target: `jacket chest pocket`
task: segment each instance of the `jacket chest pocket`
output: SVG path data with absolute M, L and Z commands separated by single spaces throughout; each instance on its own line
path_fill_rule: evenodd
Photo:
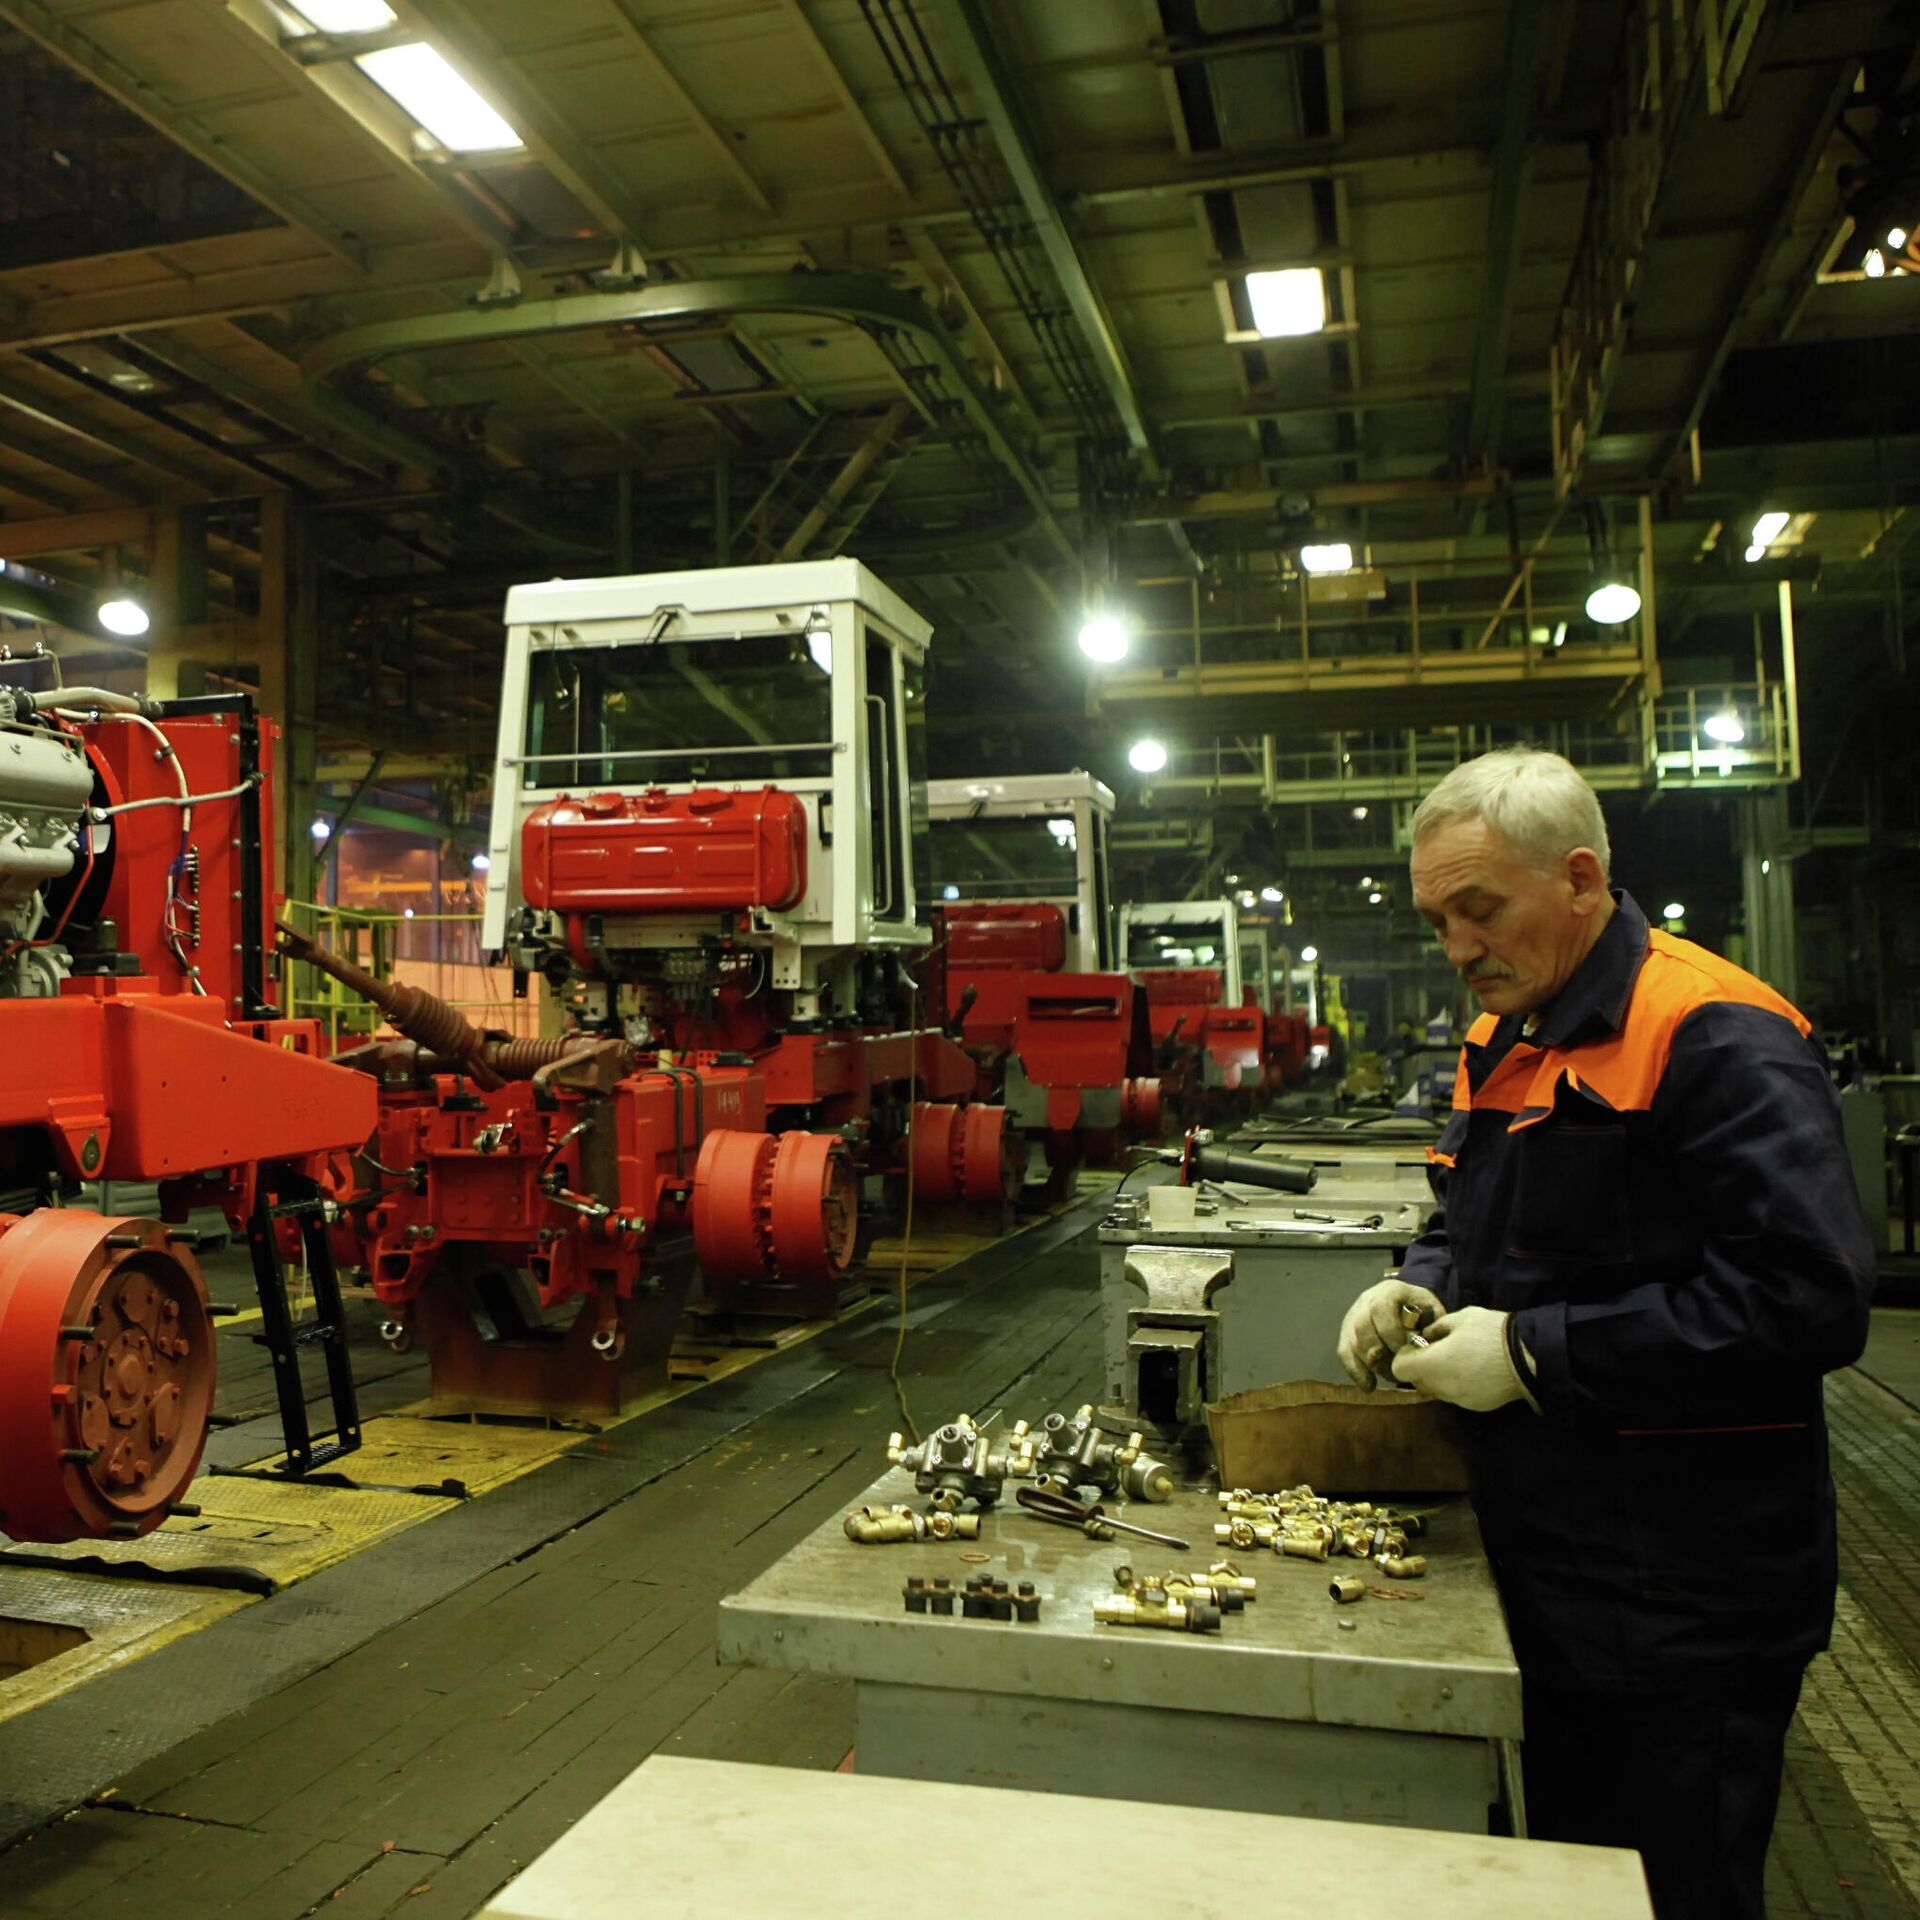
M 1557 1109 L 1552 1115 L 1509 1136 L 1516 1165 L 1508 1253 L 1521 1258 L 1577 1261 L 1584 1265 L 1610 1265 L 1629 1261 L 1633 1254 L 1626 1129 L 1619 1117 L 1576 1118 Z

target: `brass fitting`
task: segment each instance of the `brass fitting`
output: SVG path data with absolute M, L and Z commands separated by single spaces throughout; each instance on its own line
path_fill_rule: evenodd
M 930 1539 L 976 1540 L 981 1532 L 979 1514 L 955 1514 L 938 1511 L 923 1515 L 903 1505 L 886 1508 L 869 1506 L 857 1509 L 846 1516 L 842 1527 L 848 1539 L 861 1544 L 889 1544 Z
M 1218 1606 L 1199 1600 L 1190 1601 L 1168 1597 L 1163 1588 L 1158 1601 L 1126 1595 L 1094 1603 L 1095 1623 L 1191 1632 L 1213 1632 L 1219 1630 L 1222 1616 Z
M 1275 1550 L 1283 1555 L 1323 1562 L 1328 1559 L 1333 1536 L 1331 1529 L 1318 1527 L 1311 1529 L 1283 1529 L 1275 1544 Z
M 1336 1575 L 1329 1584 L 1329 1595 L 1336 1603 L 1344 1605 L 1360 1601 L 1366 1596 L 1367 1583 L 1357 1575 Z
M 1427 1561 L 1424 1555 L 1403 1556 L 1383 1555 L 1375 1562 L 1389 1579 L 1409 1580 L 1424 1577 L 1427 1571 Z

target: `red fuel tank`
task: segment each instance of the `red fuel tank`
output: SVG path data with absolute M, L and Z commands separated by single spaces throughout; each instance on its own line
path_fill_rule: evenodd
M 760 908 L 783 912 L 802 898 L 807 882 L 805 807 L 799 797 L 770 786 L 751 791 L 696 790 L 561 797 L 536 809 L 523 825 L 520 880 L 523 896 L 532 907 L 568 912 L 684 912 Z
M 1055 972 L 1065 963 L 1065 919 L 1060 907 L 1047 903 L 1002 903 L 949 907 L 943 909 L 947 936 L 947 963 L 950 975 L 980 970 Z

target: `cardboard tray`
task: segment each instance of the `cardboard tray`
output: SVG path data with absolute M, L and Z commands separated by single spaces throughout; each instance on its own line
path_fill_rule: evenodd
M 1468 1475 L 1452 1407 L 1406 1390 L 1366 1390 L 1348 1385 L 1306 1379 L 1254 1389 L 1208 1405 L 1207 1415 L 1221 1487 L 1273 1492 L 1304 1483 L 1330 1494 L 1459 1493 L 1468 1489 Z

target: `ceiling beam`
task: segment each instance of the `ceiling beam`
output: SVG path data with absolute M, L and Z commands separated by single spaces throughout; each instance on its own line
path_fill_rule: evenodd
M 364 263 L 364 249 L 303 194 L 271 176 L 191 110 L 167 95 L 157 84 L 84 33 L 65 14 L 41 0 L 0 0 L 0 20 L 14 25 L 126 109 L 142 118 L 206 167 L 233 183 L 289 224 L 312 237 L 330 253 L 355 267 Z
M 629 0 L 610 0 L 613 12 L 625 32 L 625 40 L 661 88 L 677 103 L 684 117 L 740 189 L 763 214 L 773 214 L 774 206 L 766 191 L 739 156 L 734 141 L 709 116 L 653 44 L 646 27 L 636 15 Z
M 336 258 L 319 254 L 291 260 L 268 258 L 252 264 L 182 277 L 156 268 L 153 280 L 104 292 L 58 296 L 28 303 L 20 314 L 0 319 L 0 348 L 41 347 L 204 320 L 230 319 L 311 300 L 351 294 L 402 293 L 433 289 L 453 283 L 477 284 L 487 272 L 487 255 L 475 242 L 461 237 L 374 252 L 364 272 L 345 266 Z
M 1029 392 L 932 231 L 922 227 L 908 228 L 907 239 L 915 257 L 937 296 L 950 299 L 966 322 L 970 338 L 998 381 L 1037 422 L 1043 415 Z
M 29 559 L 49 554 L 90 551 L 108 547 L 147 544 L 152 534 L 152 516 L 146 509 L 134 507 L 79 512 L 0 522 L 0 560 Z
M 777 0 L 781 10 L 814 57 L 830 87 L 874 159 L 880 173 L 894 191 L 905 196 L 910 189 L 898 165 L 861 104 L 838 63 L 808 15 L 804 0 Z
M 1552 9 L 1545 0 L 1514 0 L 1508 15 L 1500 129 L 1494 150 L 1486 232 L 1487 241 L 1464 450 L 1471 464 L 1490 455 L 1498 443 L 1504 394 L 1502 384 L 1512 337 L 1514 284 L 1520 260 L 1529 169 L 1528 141 L 1536 98 L 1535 78 Z
M 976 107 L 988 124 L 1044 252 L 1062 289 L 1134 452 L 1152 457 L 1151 438 L 1117 326 L 1082 257 L 1012 93 L 1012 82 L 1003 65 L 977 0 L 939 0 L 939 17 L 947 40 L 957 53 Z
M 145 442 L 122 434 L 111 428 L 83 418 L 53 396 L 8 378 L 0 377 L 0 405 L 40 424 L 158 474 L 204 497 L 219 491 L 200 472 Z
M 230 365 L 204 354 L 171 335 L 147 334 L 139 338 L 137 353 L 228 399 L 304 442 L 337 463 L 378 477 L 386 464 L 367 452 L 363 444 L 339 433 L 301 407 L 296 399 L 271 391 L 235 372 Z

